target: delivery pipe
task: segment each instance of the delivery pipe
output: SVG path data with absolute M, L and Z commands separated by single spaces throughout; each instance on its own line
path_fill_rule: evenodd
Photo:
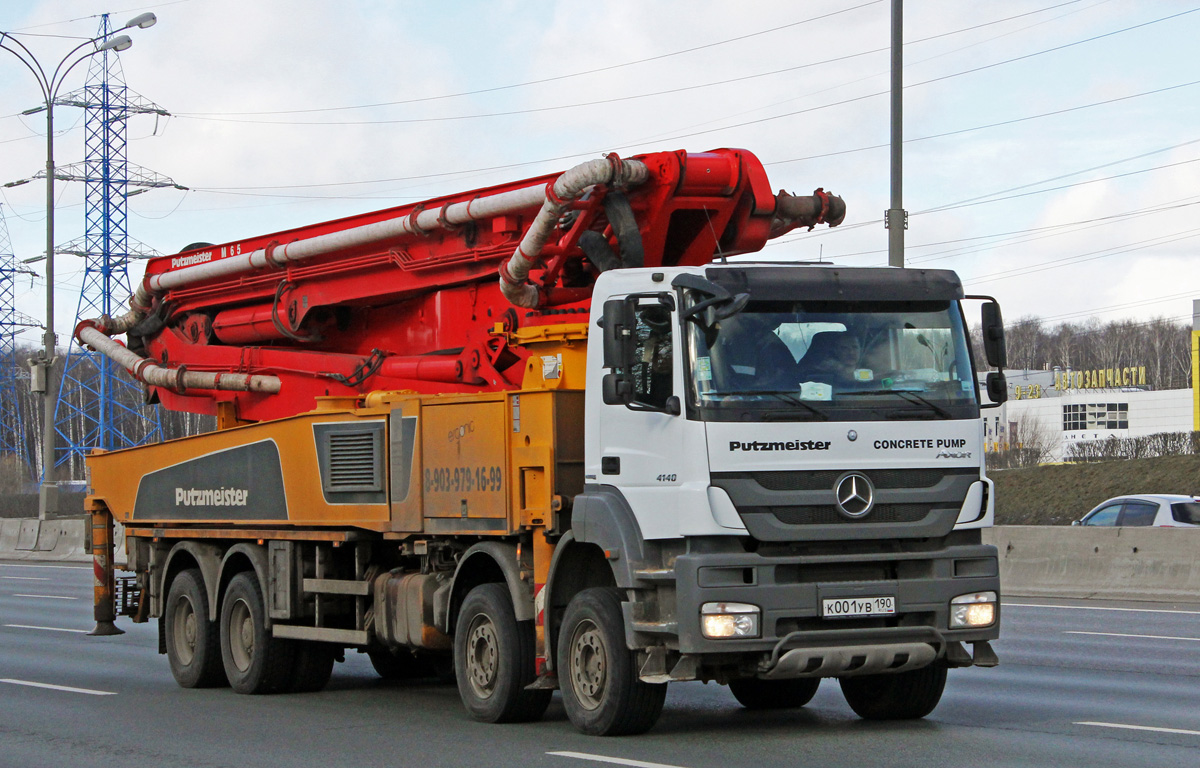
M 273 376 L 230 373 L 188 371 L 183 368 L 164 368 L 151 360 L 140 356 L 113 339 L 91 324 L 84 322 L 76 329 L 76 336 L 80 341 L 105 355 L 130 371 L 138 381 L 154 386 L 164 387 L 179 392 L 192 389 L 257 392 L 265 394 L 277 394 L 281 388 L 280 378 Z
M 588 161 L 565 172 L 554 182 L 545 186 L 542 206 L 514 253 L 499 269 L 501 293 L 514 305 L 526 308 L 536 308 L 543 302 L 537 286 L 528 283 L 527 278 L 563 214 L 589 187 L 602 183 L 620 187 L 641 184 L 649 177 L 649 170 L 645 164 L 636 160 L 622 160 L 613 153 L 603 159 Z

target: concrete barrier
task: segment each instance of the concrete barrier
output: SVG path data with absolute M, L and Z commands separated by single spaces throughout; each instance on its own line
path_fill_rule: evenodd
M 0 560 L 34 560 L 64 562 L 90 562 L 89 532 L 90 518 L 74 517 L 41 521 L 37 519 L 0 519 Z
M 985 531 L 984 541 L 998 547 L 1002 590 L 1009 596 L 1092 598 L 1197 602 L 1200 596 L 1200 528 L 1118 528 L 1042 526 L 1004 526 Z
M 1200 528 L 1102 528 L 1050 526 L 1003 526 L 984 531 L 984 541 L 998 547 L 1003 593 L 1007 596 L 1090 598 L 1200 602 Z M 90 517 L 75 517 L 54 520 L 0 519 L 0 559 L 90 562 Z M 126 562 L 124 530 L 118 523 L 114 531 L 114 562 L 119 566 Z

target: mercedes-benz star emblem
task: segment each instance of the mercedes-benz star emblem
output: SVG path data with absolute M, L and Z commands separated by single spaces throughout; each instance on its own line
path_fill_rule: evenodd
M 869 513 L 873 506 L 874 500 L 874 488 L 870 480 L 865 475 L 855 472 L 844 474 L 834 486 L 837 507 L 842 513 L 852 518 L 860 518 Z
M 852 442 L 857 440 L 858 436 L 857 432 L 853 429 L 848 431 L 847 436 L 848 440 Z

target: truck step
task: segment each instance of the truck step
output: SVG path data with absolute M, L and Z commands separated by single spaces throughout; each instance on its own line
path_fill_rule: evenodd
M 664 634 L 673 635 L 678 633 L 677 622 L 642 622 L 634 621 L 631 628 L 636 632 L 651 634 Z
M 272 628 L 272 633 L 274 637 L 289 639 L 323 641 L 351 645 L 364 646 L 370 644 L 370 635 L 369 631 L 275 624 Z
M 674 581 L 676 576 L 673 568 L 665 569 L 647 569 L 635 570 L 634 574 L 636 578 L 644 581 Z
M 305 592 L 311 593 L 368 596 L 372 585 L 366 581 L 330 579 L 314 578 L 303 578 L 302 587 Z

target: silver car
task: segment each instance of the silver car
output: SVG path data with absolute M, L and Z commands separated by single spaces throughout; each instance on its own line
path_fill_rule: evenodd
M 1195 527 L 1200 526 L 1200 497 L 1170 494 L 1140 494 L 1112 498 L 1100 504 L 1073 525 L 1096 526 L 1126 526 Z

